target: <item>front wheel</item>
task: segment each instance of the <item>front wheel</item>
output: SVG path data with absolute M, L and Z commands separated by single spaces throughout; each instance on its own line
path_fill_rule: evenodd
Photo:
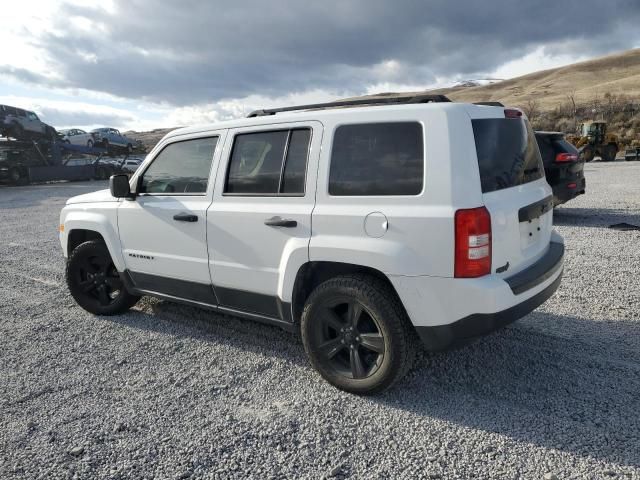
M 80 306 L 91 313 L 99 315 L 113 315 L 125 312 L 137 302 L 140 297 L 129 293 L 126 289 L 114 265 L 107 248 L 102 240 L 92 240 L 83 243 L 74 249 L 68 260 L 66 270 L 66 279 L 69 290 L 72 296 Z
M 311 363 L 324 379 L 339 389 L 358 394 L 373 394 L 389 388 L 409 370 L 415 353 L 416 335 L 394 291 L 382 281 L 372 276 L 354 275 L 337 277 L 323 283 L 314 290 L 307 300 L 302 314 L 301 329 L 303 343 Z

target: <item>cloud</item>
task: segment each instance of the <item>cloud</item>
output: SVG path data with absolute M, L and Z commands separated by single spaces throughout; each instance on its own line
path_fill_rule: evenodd
M 13 96 L 0 96 L 0 104 L 19 105 L 23 108 L 34 111 L 38 114 L 41 120 L 57 128 L 74 127 L 94 128 L 100 126 L 112 126 L 117 127 L 130 125 L 137 122 L 137 118 L 130 111 L 77 101 L 58 101 L 45 98 L 40 98 Z
M 237 109 L 241 98 L 265 99 L 285 97 L 312 91 L 344 95 L 364 92 L 376 85 L 433 85 L 445 78 L 483 76 L 542 47 L 547 56 L 583 57 L 629 48 L 640 39 L 640 3 L 634 0 L 613 0 L 606 3 L 590 0 L 515 2 L 511 0 L 460 3 L 442 0 L 411 0 L 391 2 L 380 0 L 301 2 L 293 0 L 219 2 L 136 0 L 115 0 L 107 7 L 62 3 L 52 25 L 30 39 L 46 59 L 47 71 L 32 71 L 0 65 L 0 73 L 26 82 L 60 88 L 92 90 L 119 97 L 206 111 L 207 105 L 225 117 L 223 103 L 228 100 Z

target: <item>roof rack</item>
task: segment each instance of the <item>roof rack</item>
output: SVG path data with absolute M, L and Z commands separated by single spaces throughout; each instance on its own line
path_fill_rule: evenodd
M 475 105 L 491 106 L 504 107 L 504 104 L 500 103 L 502 102 L 492 101 L 485 101 L 483 102 L 474 102 Z
M 249 118 L 254 117 L 274 115 L 278 113 L 303 110 L 322 109 L 338 107 L 367 106 L 399 104 L 437 103 L 442 102 L 452 102 L 445 95 L 421 94 L 419 95 L 412 95 L 382 98 L 371 97 L 363 99 L 343 100 L 332 102 L 285 107 L 270 109 L 255 110 L 247 116 Z

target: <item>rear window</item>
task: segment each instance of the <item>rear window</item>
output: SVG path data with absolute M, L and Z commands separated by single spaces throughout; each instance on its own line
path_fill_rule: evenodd
M 576 153 L 577 155 L 578 151 L 574 145 L 573 145 L 565 139 L 563 138 L 557 138 L 559 139 L 554 139 L 554 144 L 556 148 L 559 152 Z
M 522 119 L 501 119 L 478 119 L 472 120 L 472 124 L 474 135 L 481 181 L 482 192 L 486 193 L 512 187 L 534 181 L 544 176 L 544 170 L 534 134 L 528 122 Z

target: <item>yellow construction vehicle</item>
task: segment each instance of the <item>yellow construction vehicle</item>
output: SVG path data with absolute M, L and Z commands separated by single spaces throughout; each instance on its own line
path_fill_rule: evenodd
M 615 160 L 619 145 L 618 136 L 607 132 L 607 123 L 604 121 L 589 121 L 580 124 L 580 133 L 577 135 L 567 135 L 566 139 L 577 147 L 580 153 L 580 157 L 588 162 L 592 161 L 595 157 L 600 157 L 602 161 L 611 161 Z

